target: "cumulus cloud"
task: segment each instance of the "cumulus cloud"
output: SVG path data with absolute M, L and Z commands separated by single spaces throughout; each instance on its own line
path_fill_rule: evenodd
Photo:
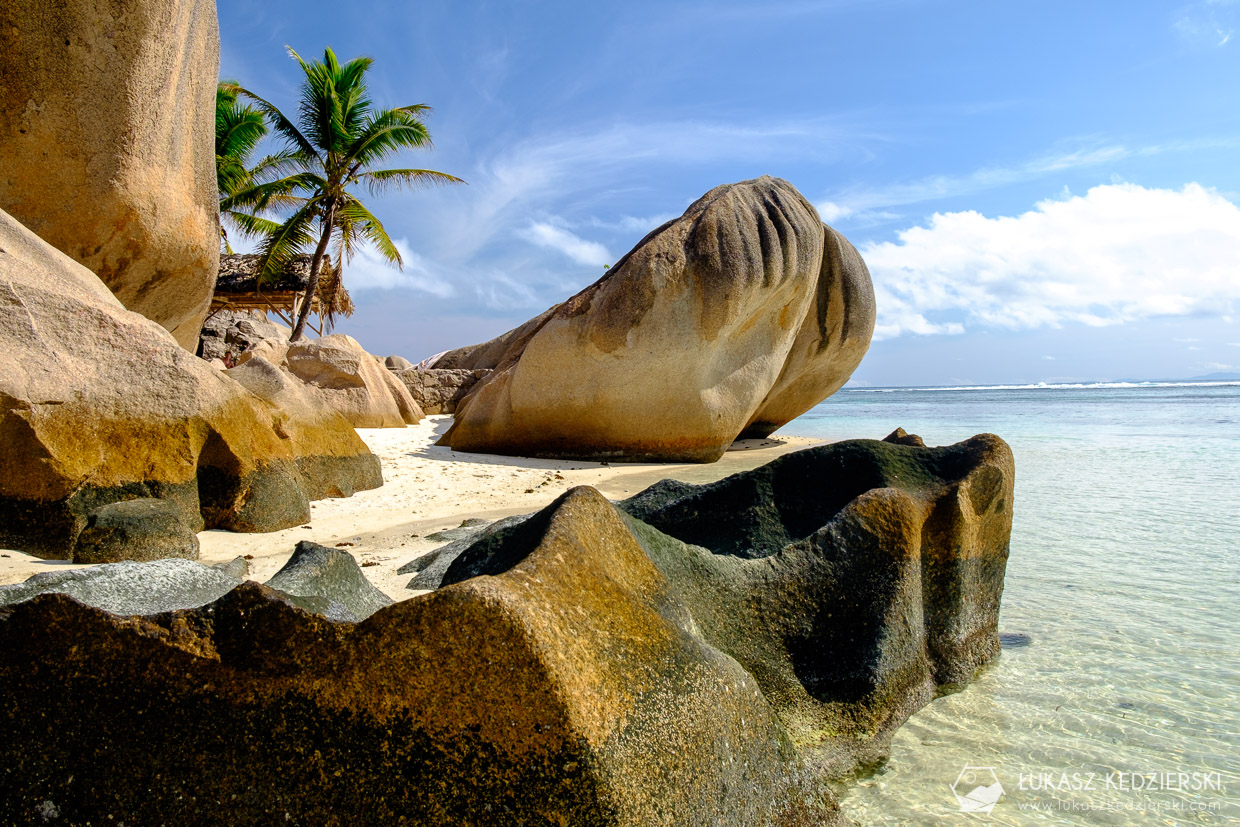
M 344 270 L 346 286 L 354 290 L 383 289 L 404 289 L 427 293 L 442 298 L 450 297 L 455 292 L 452 284 L 444 278 L 433 273 L 423 258 L 411 250 L 406 239 L 402 238 L 393 241 L 404 263 L 403 271 L 390 264 L 370 247 L 359 248 L 352 261 L 346 262 Z
M 526 239 L 539 246 L 559 251 L 576 263 L 584 265 L 599 266 L 611 263 L 614 259 L 603 244 L 586 240 L 563 228 L 544 222 L 533 222 L 522 234 Z
M 1196 314 L 1224 316 L 1240 305 L 1240 208 L 1217 193 L 1192 183 L 1179 190 L 1149 189 L 1130 184 L 1096 186 L 1084 195 L 1042 202 L 1021 216 L 989 218 L 974 211 L 933 215 L 928 224 L 901 231 L 896 242 L 871 243 L 861 249 L 874 278 L 879 315 L 875 338 L 888 338 L 904 334 L 961 333 L 968 327 L 1028 329 L 1075 323 L 1098 326 L 1155 317 Z

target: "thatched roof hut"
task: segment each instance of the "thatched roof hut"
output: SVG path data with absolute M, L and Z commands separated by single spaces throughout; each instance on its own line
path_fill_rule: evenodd
M 292 326 L 309 278 L 312 255 L 295 256 L 283 271 L 259 280 L 258 273 L 262 258 L 259 254 L 220 255 L 220 265 L 210 313 L 224 309 L 275 313 L 285 324 Z M 325 255 L 320 271 L 317 291 L 312 311 L 319 319 L 319 325 L 311 325 L 319 335 L 333 326 L 337 315 L 352 316 L 354 306 L 337 269 Z

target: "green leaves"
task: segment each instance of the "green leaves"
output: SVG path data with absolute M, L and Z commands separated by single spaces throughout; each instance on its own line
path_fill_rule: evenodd
M 431 111 L 424 103 L 375 111 L 365 79 L 373 60 L 361 56 L 341 65 L 331 48 L 325 48 L 322 61 L 306 61 L 292 48 L 287 49 L 305 76 L 301 86 L 295 123 L 269 102 L 231 81 L 220 85 L 222 100 L 231 94 L 232 107 L 242 95 L 254 104 L 243 108 L 260 113 L 274 135 L 285 142 L 284 150 L 268 157 L 244 174 L 231 167 L 219 173 L 230 180 L 227 200 L 221 183 L 221 211 L 242 211 L 246 218 L 234 222 L 242 231 L 263 233 L 264 275 L 278 272 L 295 256 L 314 248 L 310 287 L 299 312 L 293 338 L 299 338 L 316 289 L 322 254 L 330 240 L 335 240 L 338 267 L 350 259 L 361 244 L 368 244 L 397 267 L 404 266 L 400 254 L 382 224 L 348 188 L 363 183 L 372 195 L 400 189 L 465 182 L 453 175 L 426 169 L 369 169 L 403 150 L 429 149 L 432 145 L 429 132 L 421 117 Z M 239 126 L 226 130 L 225 141 L 243 147 L 251 134 Z M 269 211 L 288 216 L 278 223 L 258 216 Z M 220 110 L 217 106 L 217 147 L 220 139 Z

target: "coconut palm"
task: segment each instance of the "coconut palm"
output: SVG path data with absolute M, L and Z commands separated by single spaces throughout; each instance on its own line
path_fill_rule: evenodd
M 454 176 L 428 169 L 372 169 L 401 150 L 431 148 L 430 134 L 420 117 L 431 110 L 422 104 L 386 109 L 374 109 L 367 88 L 366 73 L 374 61 L 362 56 L 342 65 L 330 48 L 325 49 L 323 60 L 306 62 L 290 47 L 289 52 L 305 74 L 296 123 L 268 101 L 234 84 L 230 87 L 251 99 L 267 119 L 274 133 L 287 143 L 285 157 L 293 164 L 290 174 L 268 185 L 268 205 L 281 192 L 289 213 L 283 222 L 266 234 L 261 251 L 264 256 L 263 274 L 278 272 L 294 257 L 314 244 L 309 282 L 292 331 L 291 341 L 301 339 L 317 288 L 322 261 L 334 237 L 338 268 L 351 259 L 359 244 L 369 243 L 389 262 L 403 268 L 401 255 L 382 224 L 349 188 L 365 186 L 373 196 L 392 189 L 464 182 Z M 299 196 L 296 202 L 287 201 L 289 196 Z
M 229 226 L 245 236 L 262 236 L 277 229 L 279 224 L 256 214 L 279 205 L 290 204 L 289 185 L 277 183 L 291 161 L 288 153 L 270 154 L 251 166 L 254 151 L 268 132 L 262 111 L 238 101 L 238 88 L 236 82 L 224 81 L 217 88 L 215 143 L 217 177 L 220 205 L 220 227 L 221 241 L 226 252 L 233 253 L 228 234 Z

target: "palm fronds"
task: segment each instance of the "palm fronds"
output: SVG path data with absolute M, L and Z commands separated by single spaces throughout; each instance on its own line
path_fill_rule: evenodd
M 232 82 L 221 84 L 221 95 L 245 96 L 264 117 L 273 136 L 284 141 L 286 148 L 253 166 L 243 185 L 231 190 L 220 208 L 248 212 L 250 219 L 237 225 L 246 229 L 265 227 L 262 273 L 278 272 L 293 256 L 312 250 L 311 277 L 291 337 L 299 340 L 319 286 L 318 277 L 330 242 L 335 239 L 337 279 L 361 243 L 372 246 L 388 261 L 402 268 L 401 254 L 380 221 L 349 189 L 361 183 L 375 196 L 389 190 L 465 182 L 454 176 L 427 169 L 370 170 L 373 165 L 404 150 L 431 148 L 431 137 L 421 117 L 431 110 L 424 104 L 375 110 L 365 79 L 373 61 L 362 56 L 342 64 L 330 48 L 325 49 L 322 61 L 307 61 L 291 48 L 287 49 L 304 73 L 295 122 L 266 100 Z M 271 210 L 288 215 L 276 228 L 259 224 L 258 214 Z

